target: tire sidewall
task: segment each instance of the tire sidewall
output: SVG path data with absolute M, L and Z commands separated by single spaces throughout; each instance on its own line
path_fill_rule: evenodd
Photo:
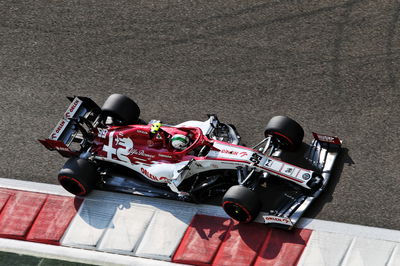
M 87 161 L 89 160 L 73 157 L 67 161 L 63 167 L 59 172 L 58 177 L 59 182 L 66 190 L 75 195 L 79 196 L 83 196 L 88 194 L 95 187 L 96 183 L 99 179 L 99 175 L 96 167 L 94 163 Z
M 121 94 L 111 94 L 104 103 L 101 109 L 104 117 L 110 116 L 115 119 L 121 121 L 122 125 L 126 125 L 138 123 L 140 114 L 140 109 L 136 103 L 133 100 L 126 96 Z
M 253 221 L 257 216 L 259 212 L 261 207 L 261 203 L 256 193 L 243 186 L 237 185 L 231 187 L 225 194 L 222 201 L 222 206 L 227 214 L 234 219 L 240 222 L 247 223 Z M 228 209 L 234 205 L 244 211 L 243 212 L 247 214 L 246 220 L 239 220 L 230 213 L 229 213 Z
M 304 131 L 300 124 L 290 118 L 286 116 L 275 116 L 268 122 L 264 132 L 266 138 L 271 135 L 278 139 L 282 145 L 281 146 L 282 149 L 291 151 L 295 150 L 301 146 L 304 136 Z

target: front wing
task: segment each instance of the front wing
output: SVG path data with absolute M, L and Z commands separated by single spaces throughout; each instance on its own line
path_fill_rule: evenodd
M 306 158 L 321 174 L 323 178 L 323 185 L 317 190 L 311 193 L 305 193 L 301 191 L 291 190 L 290 187 L 283 188 L 279 193 L 280 198 L 273 208 L 267 210 L 262 216 L 264 223 L 273 225 L 273 226 L 287 229 L 291 229 L 298 221 L 310 205 L 325 189 L 331 176 L 335 162 L 341 150 L 341 141 L 336 137 L 329 137 L 332 139 L 325 139 L 326 136 L 314 133 L 314 138 L 306 154 Z

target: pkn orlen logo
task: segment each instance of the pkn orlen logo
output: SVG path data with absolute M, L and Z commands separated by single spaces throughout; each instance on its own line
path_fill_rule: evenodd
M 57 136 L 59 133 L 63 128 L 66 122 L 64 121 L 66 120 L 62 120 L 59 124 L 55 131 L 55 133 L 54 133 L 50 136 L 54 139 L 58 137 Z
M 241 152 L 239 153 L 240 157 L 244 157 L 248 155 L 248 153 L 246 152 Z
M 150 173 L 150 172 L 143 168 L 141 168 L 141 172 L 146 176 L 152 180 L 156 181 L 160 181 L 167 180 L 169 179 L 165 177 L 158 177 Z
M 270 221 L 277 222 L 286 223 L 286 224 L 290 223 L 290 220 L 287 218 L 273 217 L 269 216 L 265 216 L 263 217 L 266 222 L 272 222 Z
M 238 155 L 238 152 L 237 151 L 233 151 L 225 149 L 223 149 L 219 152 L 226 154 Z
M 67 111 L 64 116 L 67 120 L 71 118 L 71 112 L 72 114 L 80 102 L 80 100 L 79 99 L 75 99 L 75 101 L 73 102 L 71 107 Z
M 229 154 L 237 156 L 244 157 L 248 155 L 248 153 L 246 152 L 241 152 L 235 151 L 224 149 L 223 148 L 220 152 L 225 154 Z

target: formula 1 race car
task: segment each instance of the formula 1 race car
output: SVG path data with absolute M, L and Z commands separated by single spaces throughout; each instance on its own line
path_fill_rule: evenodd
M 214 197 L 222 196 L 222 207 L 229 216 L 240 222 L 250 222 L 257 217 L 262 208 L 265 213 L 263 222 L 286 228 L 292 228 L 310 204 L 326 187 L 335 160 L 341 148 L 341 139 L 334 137 L 313 133 L 314 139 L 310 145 L 307 154 L 312 170 L 302 168 L 280 160 L 283 151 L 294 151 L 301 146 L 304 134 L 302 127 L 295 121 L 285 116 L 275 116 L 267 123 L 264 133 L 264 137 L 258 144 L 251 148 L 240 145 L 240 136 L 234 126 L 220 122 L 216 115 L 210 115 L 205 122 L 189 121 L 176 125 L 163 124 L 155 119 L 146 124 L 140 117 L 140 110 L 136 103 L 128 97 L 118 94 L 113 94 L 105 102 L 101 108 L 88 97 L 79 97 L 69 98 L 71 103 L 63 117 L 48 138 L 40 141 L 47 149 L 57 151 L 63 156 L 69 158 L 59 173 L 58 180 L 67 191 L 79 196 L 84 196 L 94 188 L 149 196 L 196 202 L 204 202 Z

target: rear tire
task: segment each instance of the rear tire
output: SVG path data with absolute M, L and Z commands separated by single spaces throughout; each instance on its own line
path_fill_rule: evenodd
M 304 131 L 302 127 L 297 122 L 290 118 L 286 116 L 275 116 L 268 122 L 264 133 L 266 137 L 273 136 L 278 139 L 282 149 L 285 150 L 295 150 L 301 146 L 304 135 Z
M 140 110 L 137 104 L 133 100 L 126 96 L 119 94 L 111 94 L 104 103 L 102 107 L 102 111 L 103 117 L 111 116 L 114 120 L 118 120 L 120 125 L 125 125 L 134 124 L 139 122 Z
M 226 213 L 233 219 L 243 223 L 248 223 L 254 220 L 257 216 L 261 208 L 261 202 L 258 197 L 257 194 L 246 187 L 238 185 L 235 185 L 230 188 L 225 194 L 222 201 L 222 206 Z
M 79 196 L 83 196 L 88 194 L 94 187 L 99 178 L 99 175 L 97 171 L 96 166 L 92 163 L 85 159 L 73 157 L 68 160 L 60 171 L 58 175 L 58 179 L 60 184 L 69 192 L 75 195 Z

